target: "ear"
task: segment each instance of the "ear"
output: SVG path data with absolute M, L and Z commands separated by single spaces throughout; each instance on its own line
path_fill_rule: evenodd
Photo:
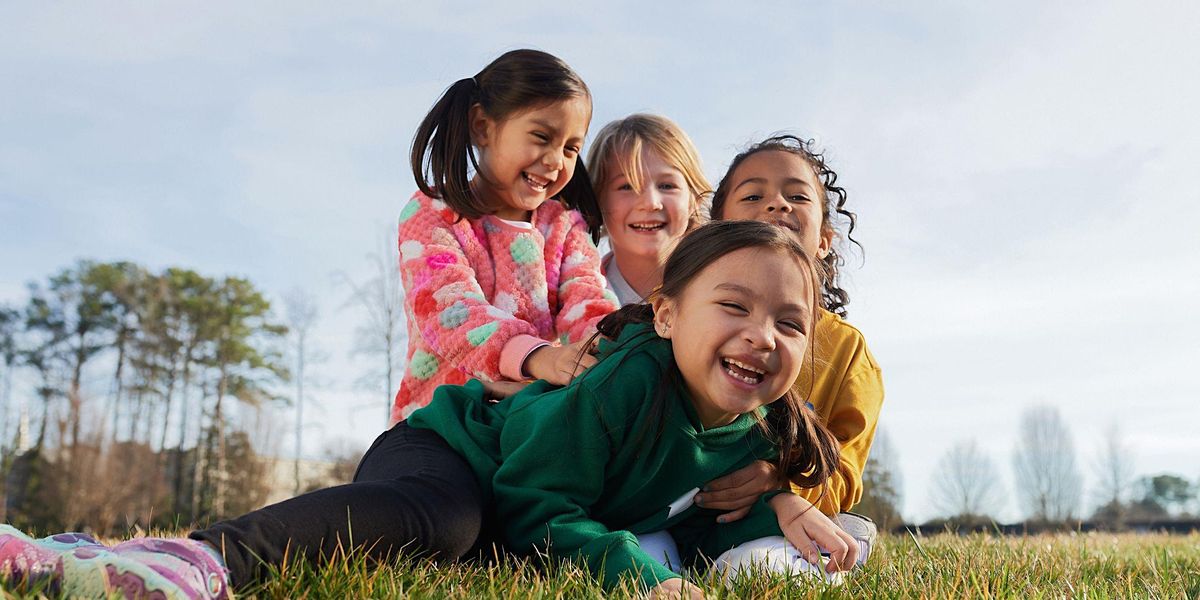
M 492 136 L 494 128 L 494 122 L 485 112 L 479 103 L 475 103 L 470 107 L 468 117 L 471 138 L 472 144 L 479 148 L 483 148 L 487 146 Z
M 832 228 L 823 226 L 821 229 L 817 251 L 816 253 L 819 260 L 825 259 L 830 254 L 835 233 Z
M 671 339 L 671 325 L 675 315 L 676 309 L 675 303 L 672 299 L 661 296 L 657 296 L 652 302 L 654 314 L 654 327 L 659 336 L 665 339 Z

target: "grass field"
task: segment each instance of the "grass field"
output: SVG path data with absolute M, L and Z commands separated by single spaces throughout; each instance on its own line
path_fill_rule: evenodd
M 869 564 L 836 588 L 813 582 L 789 582 L 762 577 L 740 583 L 731 593 L 714 581 L 703 582 L 712 598 L 1200 598 L 1200 535 L 1069 534 L 1022 537 L 969 536 L 941 535 L 917 538 L 894 536 L 882 537 Z M 258 588 L 243 591 L 239 598 L 305 598 L 320 599 L 369 598 L 604 598 L 603 590 L 584 572 L 567 564 L 544 571 L 519 560 L 496 565 L 486 564 L 439 566 L 423 561 L 374 569 L 361 560 L 335 560 L 332 567 L 317 572 L 305 565 L 292 566 Z M 628 584 L 608 596 L 614 598 L 639 597 Z M 14 597 L 23 598 L 41 597 L 34 594 Z

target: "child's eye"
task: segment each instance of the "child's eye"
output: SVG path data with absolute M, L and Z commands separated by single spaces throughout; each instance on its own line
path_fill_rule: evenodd
M 806 333 L 803 326 L 796 322 L 792 321 L 781 321 L 780 324 L 785 327 L 792 329 L 799 333 L 804 334 Z
M 732 302 L 718 302 L 719 305 L 732 310 L 740 312 L 747 312 L 745 308 L 739 304 Z
M 755 202 L 762 199 L 762 195 L 748 195 L 744 197 L 743 196 L 742 201 L 745 202 Z
M 666 182 L 659 185 L 659 188 L 665 190 L 676 190 L 680 187 L 670 182 Z
M 537 138 L 540 142 L 548 142 L 549 138 L 546 134 L 539 132 L 532 132 L 533 137 Z
M 576 146 L 569 146 L 564 149 L 566 153 L 572 156 L 578 155 L 580 148 Z
M 810 200 L 809 198 L 803 195 L 794 195 L 789 197 L 789 201 L 797 203 L 809 202 Z
M 616 189 L 620 191 L 630 191 L 633 189 L 631 184 L 627 182 L 620 185 L 616 188 Z

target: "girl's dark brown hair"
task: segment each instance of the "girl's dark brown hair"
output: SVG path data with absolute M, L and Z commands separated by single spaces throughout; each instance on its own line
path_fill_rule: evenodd
M 758 248 L 783 252 L 795 257 L 804 265 L 813 279 L 810 306 L 817 306 L 821 264 L 811 259 L 796 240 L 781 228 L 759 221 L 713 221 L 684 236 L 667 260 L 663 274 L 663 285 L 654 293 L 669 298 L 678 298 L 698 274 L 721 257 L 743 248 Z M 778 469 L 790 480 L 803 487 L 815 487 L 826 482 L 838 466 L 838 442 L 793 388 L 778 401 L 773 403 L 766 419 L 760 423 L 770 439 L 775 441 L 779 449 Z M 611 339 L 618 339 L 622 329 L 631 323 L 652 323 L 654 315 L 650 304 L 632 304 L 606 317 L 598 324 L 599 333 Z M 643 431 L 650 427 L 657 429 L 656 440 L 665 425 L 668 409 L 666 390 L 683 385 L 677 368 L 671 368 L 665 373 Z M 814 311 L 806 328 L 809 335 L 809 350 L 806 354 L 806 368 L 812 368 L 812 333 L 816 317 Z
M 822 231 L 834 234 L 835 241 L 841 235 L 834 224 L 835 218 L 840 217 L 849 223 L 844 237 L 862 250 L 862 245 L 851 236 L 857 223 L 856 214 L 844 208 L 847 198 L 846 190 L 836 184 L 838 177 L 836 173 L 825 161 L 824 154 L 815 150 L 813 140 L 805 140 L 793 135 L 782 134 L 773 136 L 750 146 L 734 157 L 725 174 L 721 179 L 713 196 L 710 215 L 713 220 L 723 219 L 723 209 L 733 184 L 730 178 L 740 164 L 755 154 L 766 151 L 781 151 L 800 156 L 812 167 L 824 189 L 824 216 L 822 222 Z M 821 280 L 821 305 L 827 310 L 843 317 L 847 315 L 846 306 L 850 301 L 847 291 L 840 287 L 839 268 L 846 263 L 835 242 L 822 262 L 824 275 Z
M 461 79 L 450 86 L 434 105 L 417 129 L 411 149 L 411 167 L 419 189 L 428 196 L 441 199 L 460 216 L 473 219 L 495 211 L 472 192 L 470 186 L 471 172 L 479 169 L 470 134 L 470 110 L 476 103 L 492 120 L 501 121 L 518 112 L 574 98 L 591 99 L 590 91 L 581 78 L 562 59 L 538 50 L 522 49 L 510 51 L 498 57 L 473 77 Z M 582 213 L 594 240 L 598 240 L 602 217 L 583 160 L 577 160 L 572 177 L 558 196 L 565 205 Z

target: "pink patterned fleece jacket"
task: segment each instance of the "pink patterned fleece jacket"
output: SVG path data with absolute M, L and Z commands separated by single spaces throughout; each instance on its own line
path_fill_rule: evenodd
M 592 334 L 598 321 L 619 306 L 600 272 L 599 252 L 590 238 L 581 215 L 552 200 L 534 210 L 529 228 L 491 216 L 458 220 L 458 215 L 441 201 L 417 192 L 400 214 L 399 245 L 408 334 L 407 368 L 391 412 L 393 424 L 430 402 L 434 388 L 442 384 L 461 384 L 470 379 L 494 380 L 524 380 L 521 369 L 524 358 L 534 348 L 548 341 L 574 343 Z

